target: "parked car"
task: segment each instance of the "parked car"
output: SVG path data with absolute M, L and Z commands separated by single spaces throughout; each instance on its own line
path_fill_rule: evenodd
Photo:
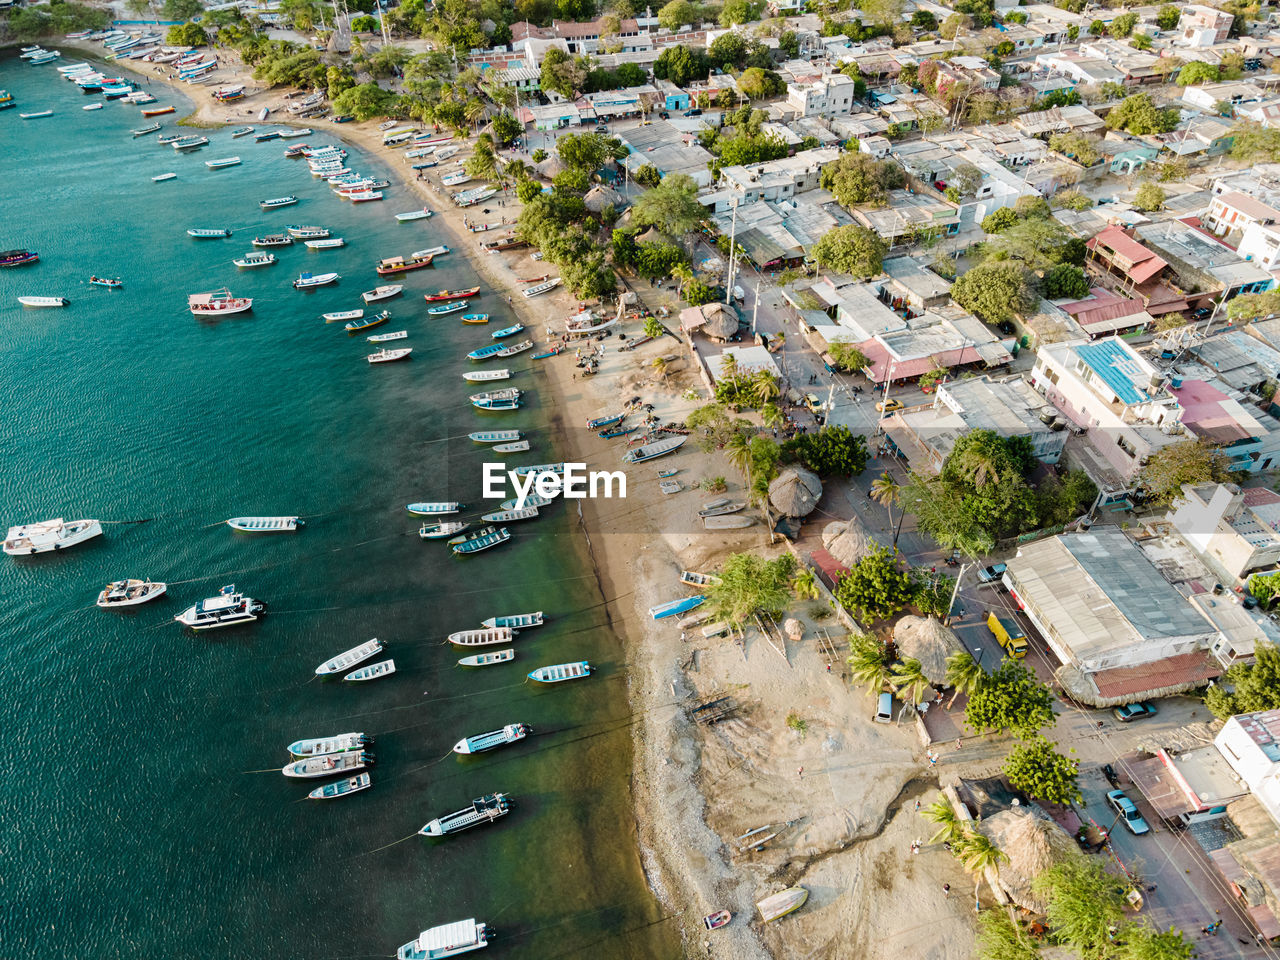
M 1149 702 L 1139 702 L 1118 707 L 1113 709 L 1113 715 L 1122 722 L 1128 722 L 1157 715 L 1157 708 Z
M 686 117 L 696 117 L 702 115 L 703 111 L 699 108 L 695 108 L 685 111 L 683 115 Z
M 669 119 L 669 113 L 666 111 L 660 111 L 659 114 L 660 119 L 667 120 Z
M 873 718 L 875 722 L 888 723 L 892 722 L 892 694 L 887 692 L 881 692 L 877 699 L 877 711 Z
M 1106 794 L 1109 805 L 1119 814 L 1120 819 L 1131 832 L 1136 836 L 1147 834 L 1150 829 L 1135 805 L 1122 790 L 1113 790 Z
M 977 576 L 980 583 L 985 584 L 1000 582 L 1007 568 L 1005 563 L 997 563 L 979 569 Z
M 816 414 L 820 413 L 823 408 L 823 402 L 817 395 L 810 393 L 805 396 L 804 404 L 811 413 Z
M 901 401 L 896 398 L 889 398 L 888 400 L 877 402 L 874 408 L 879 412 L 892 412 L 903 409 L 904 406 Z

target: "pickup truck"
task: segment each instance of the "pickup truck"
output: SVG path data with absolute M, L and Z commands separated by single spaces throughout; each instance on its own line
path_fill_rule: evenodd
M 988 614 L 987 623 L 988 628 L 995 637 L 1010 658 L 1021 659 L 1027 655 L 1028 645 L 1025 633 L 1018 624 L 1016 620 L 1010 617 L 999 617 L 993 612 Z

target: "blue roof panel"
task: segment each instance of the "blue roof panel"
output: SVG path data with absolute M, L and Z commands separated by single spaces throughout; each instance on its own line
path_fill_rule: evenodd
M 1118 397 L 1126 405 L 1142 402 L 1147 397 L 1134 385 L 1133 378 L 1142 375 L 1142 370 L 1132 356 L 1126 352 L 1121 344 L 1113 340 L 1103 341 L 1076 347 L 1076 354 Z

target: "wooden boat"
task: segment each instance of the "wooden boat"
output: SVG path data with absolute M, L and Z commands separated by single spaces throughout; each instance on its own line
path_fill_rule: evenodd
M 118 289 L 122 288 L 122 280 L 118 278 L 103 278 L 92 274 L 88 281 L 90 285 L 100 286 L 112 289 Z
M 368 190 L 346 194 L 346 198 L 355 203 L 359 203 L 375 201 L 379 201 L 383 199 L 383 193 L 379 191 L 371 191 Z
M 434 516 L 451 514 L 460 512 L 466 505 L 455 501 L 449 502 L 416 502 L 408 504 L 406 508 L 409 513 L 421 516 Z
M 535 669 L 528 674 L 529 679 L 543 683 L 557 683 L 586 677 L 590 675 L 592 669 L 588 661 L 577 662 L 546 666 Z
M 133 137 L 135 138 L 155 132 L 161 129 L 162 125 L 158 122 L 149 125 L 145 127 L 136 129 L 131 131 Z
M 543 625 L 546 621 L 543 612 L 539 611 L 534 613 L 509 615 L 492 617 L 482 622 L 482 626 L 489 628 L 495 628 L 507 627 L 515 630 L 532 628 Z
M 352 732 L 334 736 L 304 739 L 291 743 L 287 748 L 289 753 L 295 757 L 300 758 L 319 756 L 358 750 L 373 743 L 373 739 L 360 732 Z
M 286 229 L 289 235 L 297 239 L 322 239 L 330 236 L 330 230 L 324 227 L 308 225 L 288 225 Z
M 518 323 L 512 326 L 491 332 L 491 338 L 497 340 L 516 335 L 524 331 L 525 327 L 522 323 Z
M 562 352 L 562 347 L 558 345 L 550 349 L 534 355 L 531 359 L 537 360 L 549 358 L 557 355 Z
M 513 233 L 488 241 L 482 241 L 479 245 L 481 249 L 491 253 L 523 248 L 529 245 L 527 241 L 516 237 Z
M 283 776 L 293 779 L 316 779 L 357 772 L 364 769 L 373 763 L 373 756 L 364 751 L 350 751 L 336 754 L 309 757 L 291 762 L 282 769 Z
M 375 343 L 389 342 L 407 338 L 407 331 L 399 331 L 378 335 L 373 335 L 366 338 L 368 342 Z
M 629 426 L 625 427 L 618 427 L 598 433 L 598 437 L 605 439 L 611 439 L 627 435 L 636 431 L 640 428 L 637 426 Z
M 448 301 L 471 298 L 477 296 L 480 292 L 480 286 L 470 288 L 456 291 L 442 290 L 432 294 L 425 294 L 424 299 L 429 302 Z
M 619 414 L 608 415 L 597 418 L 591 419 L 587 421 L 587 428 L 592 430 L 613 425 L 621 422 L 625 417 L 627 413 L 617 413 Z
M 188 236 L 198 239 L 224 238 L 232 236 L 232 231 L 228 228 L 193 228 L 187 230 Z
M 193 294 L 188 297 L 189 310 L 193 315 L 210 317 L 231 315 L 245 312 L 252 309 L 253 298 L 238 298 L 231 295 L 227 287 L 217 291 Z
M 521 401 L 517 398 L 509 399 L 491 399 L 475 400 L 471 401 L 472 405 L 478 409 L 493 412 L 507 412 L 519 409 L 521 405 Z
M 753 525 L 754 521 L 751 517 L 731 516 L 713 516 L 703 518 L 704 528 L 708 530 L 717 529 L 739 529 L 748 527 Z
M 432 316 L 438 316 L 456 312 L 466 308 L 466 301 L 458 301 L 460 302 L 446 304 L 428 309 L 428 314 Z
M 524 440 L 511 443 L 497 445 L 492 448 L 493 452 L 500 454 L 508 454 L 528 451 L 530 448 L 530 443 Z
M 725 926 L 730 922 L 732 915 L 730 911 L 726 910 L 721 910 L 717 912 L 703 917 L 703 922 L 706 929 L 713 930 L 721 928 Z
M 465 667 L 479 667 L 508 662 L 514 659 L 516 654 L 513 649 L 504 650 L 472 655 L 459 659 L 458 664 Z
M 324 238 L 304 241 L 304 245 L 311 250 L 337 249 L 345 246 L 345 238 Z
M 501 344 L 493 344 L 470 352 L 466 355 L 467 359 L 474 361 L 479 361 L 488 359 L 497 356 L 503 348 Z
M 371 785 L 371 776 L 367 773 L 362 773 L 354 777 L 317 787 L 308 793 L 308 798 L 321 800 L 338 798 L 368 789 Z
M 261 209 L 266 210 L 292 205 L 298 202 L 297 196 L 287 196 L 260 201 L 259 205 Z
M 449 541 L 453 553 L 457 555 L 468 555 L 484 551 L 508 541 L 512 538 L 507 528 L 486 527 L 471 534 Z
M 308 289 L 332 284 L 340 279 L 340 275 L 335 272 L 313 275 L 312 273 L 303 271 L 297 280 L 293 281 L 293 285 L 295 289 Z
M 451 537 L 464 531 L 471 525 L 466 522 L 454 521 L 423 525 L 419 531 L 419 536 L 423 539 L 440 539 Z
M 732 501 L 724 500 L 710 502 L 697 512 L 700 517 L 705 518 L 736 513 L 746 509 L 747 501 Z
M 540 509 L 549 505 L 554 502 L 554 497 L 545 497 L 536 493 L 532 493 L 525 497 L 522 507 L 536 507 Z M 500 506 L 502 510 L 510 510 L 517 509 L 519 503 L 517 498 L 513 498 L 503 502 Z
M 255 128 L 251 126 L 242 126 L 231 131 L 231 138 L 236 139 L 254 133 Z
M 325 661 L 315 669 L 315 675 L 323 677 L 343 672 L 357 666 L 383 651 L 384 645 L 376 637 Z
M 515 743 L 531 734 L 533 728 L 523 723 L 506 724 L 502 729 L 465 738 L 454 745 L 453 752 L 462 755 L 470 755 L 489 751 L 498 747 Z M 489 654 L 490 657 L 498 654 Z
M 672 469 L 656 470 L 656 474 L 659 479 L 663 479 L 675 476 L 679 472 L 679 468 Z
M 206 161 L 205 162 L 206 167 L 210 169 L 218 169 L 238 165 L 242 162 L 240 157 L 229 157 Z
M 100 103 L 92 103 L 94 104 L 89 104 L 82 107 L 82 111 L 95 111 L 100 110 L 104 108 L 104 104 Z
M 460 173 L 448 174 L 441 178 L 442 185 L 447 187 L 450 186 L 460 185 L 470 181 L 473 179 L 470 175 L 464 172 L 458 172 Z
M 238 625 L 255 621 L 265 610 L 266 604 L 243 595 L 232 585 L 223 586 L 216 597 L 203 599 L 174 617 L 175 621 L 194 630 L 204 630 Z
M 379 276 L 387 276 L 419 269 L 430 266 L 433 260 L 431 254 L 424 257 L 411 257 L 398 256 L 386 258 L 379 261 L 376 267 L 376 271 Z
M 809 893 L 805 887 L 795 886 L 756 902 L 763 922 L 771 922 L 798 910 L 807 900 Z
M 281 135 L 279 131 L 266 131 L 255 135 L 255 142 L 266 142 L 280 138 Z M 260 120 L 265 119 L 266 118 L 260 114 Z
M 503 510 L 482 515 L 482 521 L 493 523 L 504 523 L 535 518 L 540 514 L 537 507 L 526 507 L 522 509 L 510 510 Z
M 163 107 L 146 109 L 141 110 L 141 115 L 147 118 L 174 113 L 176 108 L 173 106 L 167 106 Z
M 526 351 L 532 349 L 534 345 L 532 340 L 526 340 L 516 344 L 503 347 L 494 355 L 498 357 L 506 357 L 513 356 Z
M 400 348 L 398 349 L 383 349 L 367 356 L 367 362 L 370 364 L 376 364 L 394 362 L 400 360 L 406 359 L 413 353 L 413 348 Z
M 565 321 L 565 329 L 568 334 L 578 338 L 583 338 L 615 326 L 618 322 L 616 315 L 604 318 L 597 322 L 590 310 L 584 311 Z
M 469 439 L 475 442 L 492 444 L 516 441 L 521 439 L 522 433 L 518 430 L 498 430 L 494 431 L 484 431 L 468 434 Z
M 505 388 L 497 390 L 491 391 L 469 396 L 469 399 L 473 404 L 486 402 L 516 400 L 520 398 L 522 391 L 516 388 Z
M 364 309 L 353 309 L 355 310 L 338 311 L 321 314 L 326 323 L 342 322 L 350 320 L 358 320 L 364 317 Z
M 257 533 L 280 532 L 293 532 L 306 523 L 296 516 L 261 516 L 259 517 L 239 517 L 228 519 L 225 523 L 233 529 L 239 531 Z
M 255 268 L 273 265 L 277 262 L 276 256 L 270 253 L 256 252 L 250 252 L 239 258 L 233 260 L 233 264 L 240 268 Z
M 436 257 L 446 255 L 451 252 L 450 248 L 446 245 L 437 245 L 437 246 L 418 251 L 414 251 L 411 255 L 413 257 L 422 257 L 429 256 Z
M 282 234 L 275 234 L 254 238 L 252 244 L 254 247 L 263 248 L 280 247 L 294 244 L 294 238 L 290 236 Z
M 152 601 L 165 594 L 168 584 L 136 579 L 127 579 L 110 583 L 98 594 L 96 605 L 103 609 L 116 609 L 136 606 Z
M 549 278 L 548 273 L 540 276 L 531 278 L 516 278 L 523 283 L 534 284 L 542 282 Z
M 396 953 L 396 960 L 439 960 L 486 947 L 491 934 L 485 924 L 470 918 L 463 921 L 458 921 L 424 930 L 414 939 L 400 946 Z
M 460 631 L 450 634 L 448 638 L 449 642 L 458 646 L 490 646 L 510 643 L 514 639 L 515 632 L 509 627 L 490 628 Z
M 296 144 L 286 148 L 282 155 L 286 158 L 300 158 L 304 157 L 310 148 L 305 144 Z
M 702 587 L 719 584 L 722 580 L 718 576 L 711 574 L 705 574 L 686 570 L 682 570 L 679 578 L 681 583 L 691 586 Z
M 403 285 L 385 285 L 376 287 L 374 290 L 363 292 L 362 298 L 366 304 L 376 302 L 394 297 L 400 294 L 403 289 Z
M 394 659 L 387 660 L 370 664 L 348 673 L 342 677 L 344 682 L 362 682 L 376 679 L 393 674 L 396 669 Z
M 210 142 L 207 137 L 199 136 L 193 137 L 184 137 L 177 140 L 173 141 L 171 145 L 175 151 L 196 150 L 206 145 Z
M 675 436 L 644 445 L 626 453 L 623 458 L 624 462 L 635 463 L 643 462 L 672 453 L 685 443 L 688 438 L 687 436 Z
M 560 285 L 562 281 L 560 277 L 556 277 L 532 287 L 522 290 L 522 295 L 526 298 L 532 298 L 548 292 Z
M 428 207 L 423 209 L 394 215 L 397 222 L 408 222 L 431 217 L 434 213 Z
M 293 128 L 280 131 L 279 136 L 282 139 L 293 139 L 312 135 L 314 131 L 309 128 L 302 128 L 294 129 Z
M 479 825 L 491 823 L 510 812 L 510 802 L 504 793 L 496 793 L 473 800 L 471 805 L 455 812 L 432 820 L 419 830 L 420 835 L 438 837 L 468 829 Z
M 706 598 L 703 594 L 680 598 L 650 607 L 648 612 L 652 619 L 657 620 L 686 613 L 704 603 Z
M 509 379 L 511 375 L 509 369 L 499 369 L 497 370 L 485 370 L 468 372 L 463 374 L 463 379 L 472 382 L 476 382 L 497 381 Z

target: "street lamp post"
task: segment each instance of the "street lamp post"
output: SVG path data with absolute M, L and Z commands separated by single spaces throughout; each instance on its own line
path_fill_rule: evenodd
M 736 236 L 736 218 L 738 206 L 738 201 L 735 197 L 732 206 L 731 232 L 728 271 L 728 280 L 726 285 L 725 306 L 731 306 L 734 265 L 734 256 Z

